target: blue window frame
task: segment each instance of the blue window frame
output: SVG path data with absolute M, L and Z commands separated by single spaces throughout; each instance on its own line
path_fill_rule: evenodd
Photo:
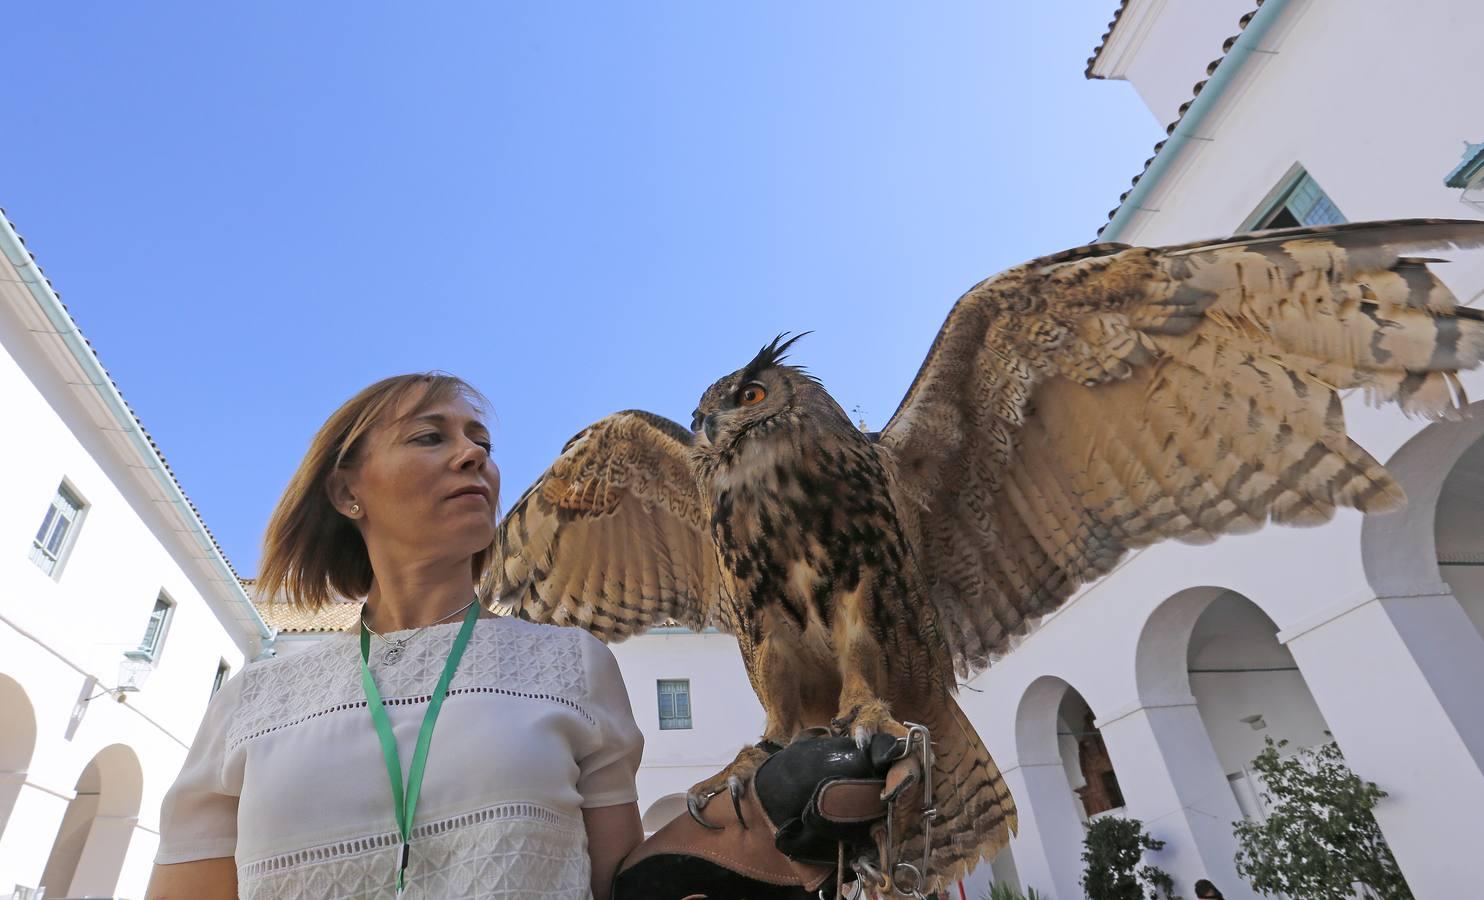
M 230 666 L 225 659 L 219 660 L 219 662 L 211 692 L 213 696 L 220 689 L 230 676 Z
M 1272 194 L 1243 224 L 1238 232 L 1275 228 L 1337 224 L 1348 221 L 1334 203 L 1307 172 L 1296 166 L 1279 184 Z
M 55 578 L 59 575 L 59 568 L 75 536 L 76 526 L 85 506 L 84 502 L 63 483 L 58 488 L 33 541 L 30 558 L 41 570 Z
M 660 730 L 687 729 L 692 728 L 692 720 L 689 679 L 665 679 L 657 682 L 659 718 Z
M 158 661 L 175 607 L 174 601 L 162 593 L 157 598 L 146 627 L 145 633 L 137 649 L 125 651 L 125 656 L 132 659 L 148 661 L 152 663 Z

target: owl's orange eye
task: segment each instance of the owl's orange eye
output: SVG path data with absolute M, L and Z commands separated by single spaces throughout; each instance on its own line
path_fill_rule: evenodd
M 742 389 L 738 395 L 738 400 L 741 406 L 750 406 L 755 405 L 763 401 L 766 396 L 766 391 L 761 385 L 751 384 Z

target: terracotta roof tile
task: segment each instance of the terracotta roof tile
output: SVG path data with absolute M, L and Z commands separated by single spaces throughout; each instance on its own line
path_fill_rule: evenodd
M 1154 145 L 1153 154 L 1146 160 L 1142 169 L 1132 180 L 1129 188 L 1120 195 L 1119 204 L 1108 212 L 1108 224 L 1112 221 L 1136 186 L 1150 167 L 1167 142 L 1169 136 L 1173 135 L 1188 110 L 1234 45 L 1263 4 L 1263 0 L 1256 0 L 1254 8 L 1239 19 L 1237 33 L 1224 40 L 1221 55 L 1206 66 L 1206 78 L 1196 83 L 1193 87 L 1192 97 L 1179 107 L 1176 119 L 1166 127 L 1166 137 Z M 1107 222 L 1097 230 L 1100 238 L 1107 227 Z M 1090 73 L 1091 61 L 1089 61 L 1089 73 L 1087 77 L 1092 78 Z M 1119 15 L 1123 11 L 1120 6 Z M 1117 14 L 1113 21 L 1117 22 Z
M 1085 70 L 1085 77 L 1089 79 L 1102 79 L 1104 76 L 1094 75 L 1092 70 L 1095 63 L 1106 45 L 1108 39 L 1116 27 L 1130 0 L 1121 0 L 1091 56 L 1088 58 Z
M 305 612 L 286 602 L 254 601 L 254 605 L 267 624 L 281 633 L 331 633 L 348 630 L 354 626 L 358 620 L 361 606 L 358 602 L 333 602 L 314 613 Z

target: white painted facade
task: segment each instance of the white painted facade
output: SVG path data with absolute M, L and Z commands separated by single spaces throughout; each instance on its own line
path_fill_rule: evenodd
M 742 747 L 755 743 L 763 731 L 764 713 L 748 683 L 737 644 L 731 636 L 718 633 L 697 634 L 680 629 L 661 629 L 612 646 L 624 677 L 635 717 L 647 740 L 638 785 L 645 830 L 649 833 L 684 811 L 684 794 L 691 786 L 716 774 Z M 675 679 L 689 680 L 692 728 L 665 731 L 660 728 L 657 682 Z
M 1475 814 L 1484 798 L 1484 565 L 1484 425 L 1484 401 L 1468 421 L 1431 424 L 1368 408 L 1354 395 L 1345 401 L 1351 434 L 1400 478 L 1412 502 L 1405 511 L 1368 520 L 1348 510 L 1318 529 L 1273 528 L 1206 546 L 1162 545 L 1137 554 L 1048 619 L 999 663 L 970 681 L 959 697 L 1007 777 L 1020 809 L 1020 830 L 1010 846 L 963 887 L 978 898 L 992 876 L 1065 900 L 1081 897 L 1079 856 L 1086 820 L 1075 741 L 1088 708 L 1111 757 L 1125 805 L 1114 813 L 1137 817 L 1168 846 L 1148 860 L 1168 870 L 1186 897 L 1195 878 L 1212 878 L 1230 899 L 1254 896 L 1233 873 L 1232 821 L 1263 814 L 1246 767 L 1269 736 L 1303 747 L 1335 736 L 1354 770 L 1391 793 L 1376 814 L 1417 898 L 1474 895 L 1473 851 L 1484 842 Z M 1484 67 L 1474 41 L 1484 25 L 1484 7 L 1465 0 L 1268 0 L 1243 32 L 1254 44 L 1226 55 L 1227 72 L 1210 82 L 1104 239 L 1155 245 L 1230 233 L 1242 227 L 1301 165 L 1348 220 L 1412 216 L 1478 217 L 1443 180 L 1467 141 L 1484 141 L 1473 107 Z M 714 773 L 761 733 L 762 712 L 746 681 L 734 640 L 725 635 L 661 630 L 614 647 L 647 745 L 638 788 L 647 831 L 683 811 L 684 790 Z M 1090 69 L 1096 77 L 1129 80 L 1160 122 L 1172 122 L 1253 3 L 1239 0 L 1130 0 Z M 156 589 L 140 581 L 138 615 L 113 614 L 67 582 L 83 564 L 79 554 L 60 582 L 42 583 L 23 552 L 59 476 L 85 478 L 93 438 L 72 439 L 78 464 L 58 451 L 10 461 L 4 472 L 52 472 L 0 512 L 0 541 L 22 548 L 0 571 L 8 617 L 13 583 L 89 610 L 84 626 L 51 631 L 102 676 L 136 632 Z M 96 702 L 83 727 L 122 736 L 170 666 L 181 666 L 180 698 L 150 713 L 187 741 L 207 694 L 192 682 L 228 641 L 220 632 L 189 651 L 180 639 L 188 602 L 207 632 L 206 591 L 182 566 L 175 581 L 157 575 L 182 608 L 162 670 L 125 708 Z M 47 368 L 32 348 L 0 374 L 22 386 L 20 406 L 62 436 L 91 433 L 59 375 L 27 389 Z M 691 728 L 660 729 L 657 682 L 688 679 Z M 65 796 L 92 755 L 113 736 L 45 763 L 47 788 Z M 135 757 L 169 757 L 160 777 L 144 775 L 145 794 L 158 797 L 184 750 L 162 737 L 140 734 Z M 1484 290 L 1484 253 L 1443 267 L 1441 274 L 1466 303 Z M 80 677 L 58 668 L 67 687 L 62 719 L 42 720 L 45 686 L 28 687 L 43 736 L 59 734 Z M 37 339 L 7 306 L 1 332 L 11 359 Z M 6 884 L 26 848 L 11 830 L 0 836 L 0 885 Z M 27 800 L 58 823 L 64 800 L 37 790 Z M 148 559 L 146 526 L 123 559 Z M 1484 398 L 1484 373 L 1463 379 L 1474 398 Z M 76 484 L 101 509 L 108 489 Z M 151 828 L 158 799 L 142 806 L 140 828 Z M 24 672 L 57 666 L 39 656 L 18 666 Z
M 10 226 L 0 218 L 0 414 L 8 437 L 0 445 L 0 822 L 0 896 L 45 884 L 45 897 L 143 897 L 156 847 L 160 800 L 181 766 L 223 662 L 234 672 L 263 650 L 267 634 L 224 560 L 127 409 Z M 32 561 L 33 540 L 61 483 L 86 504 L 67 538 L 60 564 L 49 574 Z M 118 692 L 126 651 L 138 651 L 157 601 L 163 594 L 174 606 L 153 660 L 138 664 L 148 674 L 138 691 Z M 81 719 L 68 729 L 82 696 Z
M 1230 899 L 1256 896 L 1234 875 L 1232 822 L 1262 812 L 1246 768 L 1268 735 L 1304 747 L 1335 737 L 1355 772 L 1389 791 L 1376 816 L 1417 898 L 1475 896 L 1475 856 L 1484 839 L 1476 814 L 1484 805 L 1484 474 L 1484 402 L 1464 422 L 1418 422 L 1350 396 L 1346 408 L 1351 434 L 1400 478 L 1411 500 L 1406 511 L 1367 519 L 1349 510 L 1317 529 L 1272 528 L 1206 546 L 1164 545 L 1143 551 L 1081 593 L 959 694 L 1010 784 L 1020 809 L 1020 830 L 1011 847 L 964 885 L 967 897 L 980 897 L 993 875 L 1061 900 L 1081 898 L 1079 856 L 1087 817 L 1077 795 L 1076 710 L 1090 707 L 1113 764 L 1126 806 L 1113 812 L 1138 818 L 1168 846 L 1148 859 L 1171 873 L 1185 897 L 1197 878 L 1211 878 Z M 1484 69 L 1476 38 L 1484 31 L 1484 6 L 1465 0 L 1268 0 L 1246 28 L 1259 42 L 1224 58 L 1241 66 L 1208 85 L 1205 110 L 1187 140 L 1175 141 L 1105 240 L 1158 245 L 1235 232 L 1302 166 L 1348 220 L 1422 216 L 1479 218 L 1444 181 L 1467 141 L 1484 142 L 1484 121 L 1475 115 Z M 730 641 L 721 635 L 642 636 L 616 648 L 647 743 L 640 798 L 649 829 L 680 811 L 685 787 L 715 772 L 756 735 L 761 716 Z M 1236 0 L 1130 0 L 1089 73 L 1130 82 L 1160 122 L 1172 122 L 1253 3 Z M 655 680 L 688 677 L 694 686 L 695 733 L 656 730 Z M 1484 253 L 1475 252 L 1439 269 L 1461 301 L 1477 306 L 1484 287 Z M 1484 400 L 1484 372 L 1463 379 L 1472 397 Z

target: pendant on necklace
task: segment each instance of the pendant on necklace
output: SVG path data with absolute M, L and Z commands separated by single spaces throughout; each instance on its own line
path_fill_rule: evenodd
M 397 643 L 387 647 L 383 654 L 383 663 L 387 665 L 394 663 L 398 659 L 405 649 L 403 644 Z

